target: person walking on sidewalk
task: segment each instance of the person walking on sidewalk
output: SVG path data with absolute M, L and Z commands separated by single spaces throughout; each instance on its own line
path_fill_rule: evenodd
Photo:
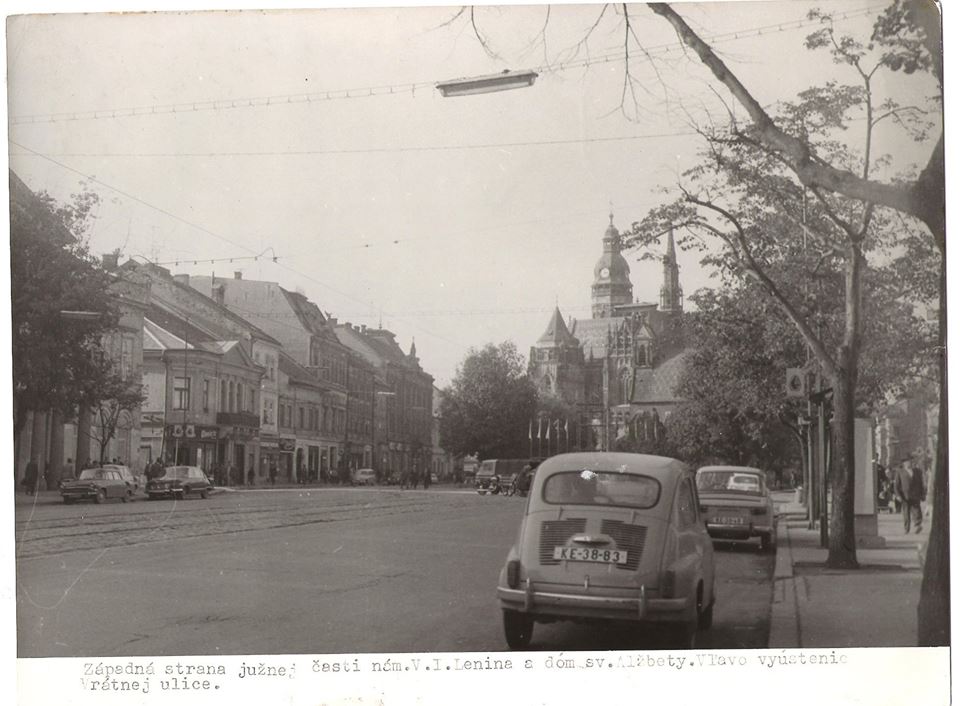
M 913 466 L 912 458 L 908 457 L 901 460 L 901 468 L 897 471 L 895 481 L 895 494 L 900 500 L 903 512 L 904 533 L 910 533 L 911 519 L 912 515 L 916 533 L 921 533 L 923 518 L 921 508 L 921 501 L 926 497 L 923 474 Z

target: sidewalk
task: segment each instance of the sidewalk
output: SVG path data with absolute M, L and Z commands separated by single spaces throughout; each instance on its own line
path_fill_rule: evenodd
M 779 503 L 778 547 L 775 567 L 769 648 L 834 647 L 903 647 L 916 645 L 917 618 L 916 613 L 922 575 L 919 549 L 928 538 L 930 519 L 925 517 L 922 534 L 904 534 L 901 514 L 878 514 L 878 532 L 885 540 L 886 547 L 873 549 L 857 548 L 858 570 L 828 570 L 824 566 L 828 551 L 820 546 L 819 530 L 807 528 L 804 506 L 794 502 Z

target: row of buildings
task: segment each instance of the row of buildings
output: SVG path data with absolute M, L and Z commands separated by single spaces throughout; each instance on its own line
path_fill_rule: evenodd
M 244 279 L 240 271 L 230 277 L 178 275 L 159 265 L 130 260 L 121 264 L 115 254 L 104 256 L 103 267 L 113 275 L 112 291 L 121 314 L 119 327 L 104 344 L 125 379 L 143 383 L 144 400 L 139 408 L 123 413 L 102 457 L 119 460 L 139 473 L 155 459 L 200 467 L 236 483 L 332 479 L 360 467 L 374 468 L 382 478 L 406 472 L 432 472 L 444 477 L 452 471 L 452 459 L 438 444 L 439 391 L 419 361 L 414 343 L 405 353 L 392 331 L 340 322 L 300 292 L 291 291 L 274 282 Z M 101 458 L 97 410 L 81 409 L 75 419 L 62 420 L 51 414 L 35 414 L 19 446 L 17 468 L 22 469 L 30 458 L 57 474 L 69 460 L 76 465 Z M 20 198 L 32 197 L 25 187 L 16 190 Z

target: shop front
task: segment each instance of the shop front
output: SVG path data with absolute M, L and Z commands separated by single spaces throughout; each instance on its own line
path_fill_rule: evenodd
M 287 483 L 295 482 L 294 469 L 295 471 L 294 456 L 296 449 L 296 439 L 293 437 L 280 437 L 278 441 L 278 454 L 279 458 L 278 467 L 278 480 Z
M 260 437 L 260 460 L 258 474 L 258 480 L 261 479 L 265 482 L 270 482 L 271 477 L 275 480 L 280 478 L 281 458 L 279 442 L 279 438 L 273 435 Z M 273 472 L 271 475 L 271 468 Z
M 198 466 L 206 472 L 211 472 L 217 460 L 218 427 L 213 426 L 190 424 L 168 424 L 165 428 L 165 434 L 163 443 L 165 459 L 177 465 Z

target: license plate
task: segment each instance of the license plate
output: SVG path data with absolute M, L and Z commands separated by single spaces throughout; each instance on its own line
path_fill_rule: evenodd
M 744 524 L 744 520 L 742 517 L 726 516 L 722 516 L 720 517 L 716 517 L 712 519 L 712 523 L 716 524 L 731 525 L 740 525 Z
M 627 552 L 623 550 L 582 547 L 554 547 L 553 558 L 558 560 L 581 561 L 604 563 L 625 564 L 627 561 Z

